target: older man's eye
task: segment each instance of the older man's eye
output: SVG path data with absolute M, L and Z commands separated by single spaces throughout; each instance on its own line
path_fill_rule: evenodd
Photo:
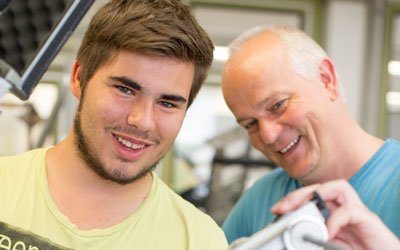
M 254 127 L 257 123 L 257 122 L 258 121 L 254 120 L 252 121 L 251 121 L 245 124 L 244 125 L 243 127 L 247 130 L 248 130 Z
M 276 103 L 272 106 L 271 110 L 275 111 L 278 110 L 283 107 L 286 102 L 288 99 L 285 99 L 281 100 Z

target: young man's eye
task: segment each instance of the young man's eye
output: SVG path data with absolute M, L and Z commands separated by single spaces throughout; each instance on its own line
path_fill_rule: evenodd
M 123 86 L 117 86 L 118 90 L 123 93 L 127 94 L 131 94 L 132 93 L 131 89 L 128 88 Z
M 173 104 L 173 103 L 165 101 L 161 101 L 160 104 L 165 107 L 168 108 L 172 108 L 176 106 Z

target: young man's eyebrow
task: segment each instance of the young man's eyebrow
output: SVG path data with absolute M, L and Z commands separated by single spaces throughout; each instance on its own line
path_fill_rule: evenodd
M 138 90 L 138 91 L 142 89 L 142 86 L 140 85 L 136 82 L 126 77 L 122 76 L 110 76 L 109 78 L 114 81 L 116 81 L 128 86 L 132 88 L 133 89 Z
M 142 86 L 136 82 L 126 77 L 122 76 L 110 76 L 109 78 L 114 81 L 116 81 L 128 86 L 132 88 L 133 89 L 140 91 L 142 88 Z M 170 94 L 164 94 L 160 97 L 167 100 L 178 102 L 185 103 L 187 102 L 187 99 L 182 96 L 178 95 Z
M 186 103 L 187 101 L 187 99 L 182 96 L 178 95 L 167 94 L 164 94 L 160 97 L 163 99 L 164 99 L 176 102 Z

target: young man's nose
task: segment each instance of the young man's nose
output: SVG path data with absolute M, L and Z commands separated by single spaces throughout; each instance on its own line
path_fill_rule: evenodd
M 134 126 L 139 130 L 143 132 L 149 131 L 153 130 L 155 126 L 154 107 L 153 103 L 148 101 L 143 100 L 141 101 L 135 102 L 135 103 L 130 109 L 130 111 L 127 118 L 127 123 L 132 126 Z

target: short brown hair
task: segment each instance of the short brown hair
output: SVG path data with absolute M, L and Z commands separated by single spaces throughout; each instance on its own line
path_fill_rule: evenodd
M 188 102 L 188 107 L 192 103 L 206 77 L 213 59 L 213 44 L 209 37 L 197 22 L 192 14 L 190 7 L 179 0 L 112 0 L 101 8 L 93 17 L 83 39 L 77 58 L 81 66 L 81 78 L 82 90 L 99 67 L 110 61 L 120 51 L 129 51 L 149 55 L 172 58 L 187 62 L 193 63 L 195 71 Z

